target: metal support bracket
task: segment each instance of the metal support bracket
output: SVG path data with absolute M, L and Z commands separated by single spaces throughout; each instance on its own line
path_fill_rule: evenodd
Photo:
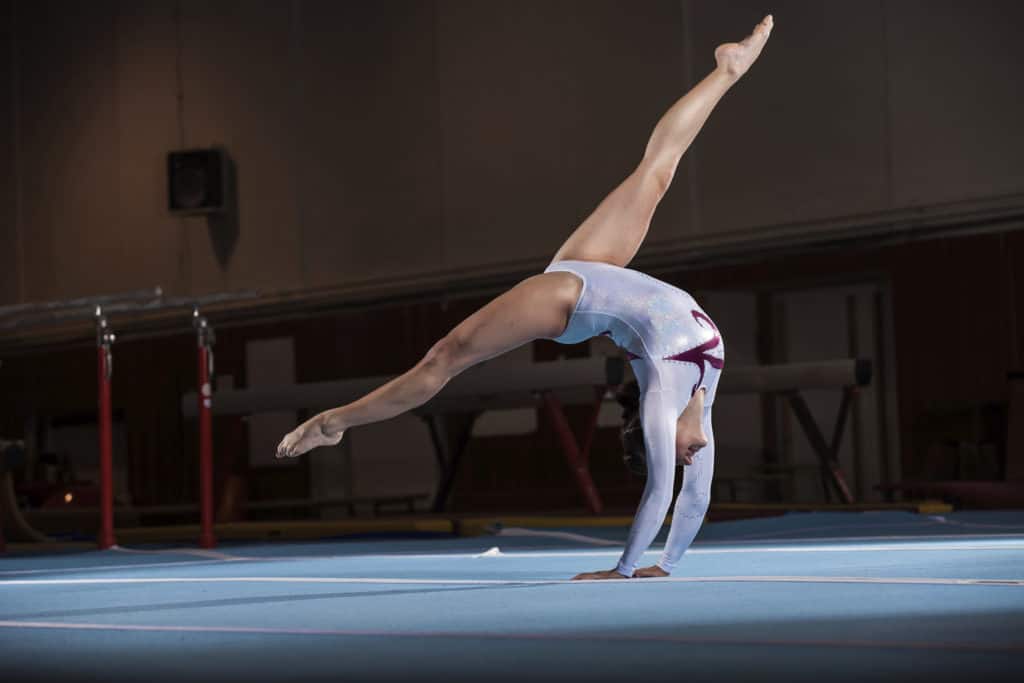
M 459 435 L 453 451 L 451 446 L 444 416 L 439 414 L 432 414 L 424 416 L 429 429 L 439 467 L 439 485 L 432 506 L 433 512 L 438 513 L 444 511 L 456 478 L 457 472 L 470 439 L 474 425 L 480 413 L 471 411 L 468 415 L 468 423 Z
M 853 397 L 856 392 L 856 387 L 845 387 L 837 416 L 831 442 L 827 442 L 822 432 L 815 421 L 803 396 L 797 391 L 785 393 L 795 416 L 801 426 L 821 464 L 822 483 L 827 501 L 831 501 L 831 491 L 830 486 L 834 488 L 843 503 L 853 503 L 854 501 L 838 461 L 838 451 Z
M 589 468 L 589 456 L 603 397 L 607 390 L 606 386 L 595 387 L 595 401 L 581 447 L 570 427 L 564 412 L 564 408 L 556 396 L 550 391 L 541 393 L 542 401 L 555 429 L 561 443 L 563 451 L 573 474 L 592 514 L 599 514 L 603 509 L 603 503 L 591 476 Z
M 204 350 L 207 356 L 207 367 L 208 373 L 211 378 L 214 376 L 214 356 L 213 347 L 216 342 L 216 337 L 214 329 L 209 323 L 207 318 L 201 315 L 198 307 L 194 307 L 192 316 L 193 322 L 193 328 L 196 329 L 198 346 Z
M 104 355 L 105 365 L 105 374 L 108 381 L 112 378 L 112 363 L 113 361 L 111 348 L 116 339 L 116 335 L 110 328 L 108 320 L 101 307 L 97 305 L 94 313 L 96 328 L 96 339 L 97 347 L 101 350 Z

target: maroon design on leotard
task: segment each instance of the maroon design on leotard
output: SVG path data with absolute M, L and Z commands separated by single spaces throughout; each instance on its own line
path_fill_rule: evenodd
M 716 333 L 712 339 L 689 350 L 672 356 L 665 357 L 664 360 L 687 362 L 697 365 L 700 370 L 700 376 L 697 384 L 695 384 L 691 392 L 691 396 L 695 394 L 703 380 L 705 372 L 705 362 L 709 364 L 714 368 L 721 370 L 724 366 L 724 360 L 710 355 L 706 352 L 719 346 L 721 339 L 717 328 L 708 316 L 699 311 L 694 310 L 690 312 L 701 327 L 701 321 L 705 321 Z

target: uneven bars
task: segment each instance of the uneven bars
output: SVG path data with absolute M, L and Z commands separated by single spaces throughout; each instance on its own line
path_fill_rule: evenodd
M 160 285 L 152 288 L 136 290 L 112 294 L 71 299 L 0 306 L 0 318 L 15 316 L 41 314 L 79 308 L 91 308 L 97 305 L 105 306 L 109 304 L 128 302 L 150 301 L 163 298 L 163 291 Z
M 52 302 L 61 305 L 57 308 L 33 310 L 26 313 L 8 315 L 6 319 L 0 320 L 0 330 L 5 330 L 40 327 L 67 321 L 84 320 L 93 317 L 97 306 L 101 307 L 104 314 L 147 314 L 171 311 L 200 309 L 219 304 L 255 300 L 261 298 L 263 294 L 256 290 L 222 293 L 197 297 L 181 297 L 167 298 L 162 295 L 162 290 L 157 288 L 152 292 L 161 292 L 159 296 L 133 301 L 114 300 L 106 305 L 91 299 L 72 300 L 74 305 L 70 302 Z
M 111 386 L 114 334 L 107 320 L 111 313 L 132 313 L 139 314 L 176 310 L 189 310 L 194 321 L 202 321 L 199 328 L 198 387 L 204 392 L 204 401 L 200 402 L 201 424 L 200 451 L 201 529 L 200 545 L 208 549 L 214 546 L 212 506 L 212 443 L 210 413 L 209 373 L 212 369 L 212 329 L 200 314 L 201 308 L 224 303 L 256 299 L 261 295 L 255 291 L 230 292 L 197 297 L 164 298 L 162 288 L 111 295 L 4 307 L 0 311 L 0 330 L 33 327 L 91 317 L 95 325 L 97 360 L 97 404 L 100 465 L 100 528 L 97 535 L 98 546 L 102 549 L 111 548 L 116 542 L 113 520 L 113 475 Z

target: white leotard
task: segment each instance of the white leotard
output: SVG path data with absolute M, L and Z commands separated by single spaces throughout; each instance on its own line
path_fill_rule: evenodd
M 676 463 L 676 421 L 695 391 L 705 387 L 703 427 L 709 443 L 695 455 L 693 465 L 685 467 L 684 480 L 675 506 L 671 528 L 659 566 L 670 573 L 697 533 L 709 504 L 714 456 L 714 439 L 710 413 L 724 361 L 724 346 L 716 326 L 689 293 L 637 271 L 601 262 L 563 260 L 551 264 L 544 272 L 559 271 L 574 273 L 584 283 L 574 311 L 564 332 L 555 341 L 571 345 L 595 336 L 606 335 L 627 352 L 641 391 L 640 412 L 645 441 L 648 475 L 645 487 L 624 551 L 616 569 L 625 576 L 633 575 L 641 556 L 659 532 L 671 503 Z

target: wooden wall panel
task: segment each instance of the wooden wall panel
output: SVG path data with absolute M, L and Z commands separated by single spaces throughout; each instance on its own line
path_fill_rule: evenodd
M 117 273 L 124 260 L 133 257 L 119 240 L 117 164 L 116 55 L 115 2 L 108 0 L 85 4 L 47 2 L 18 4 L 19 103 L 21 204 L 25 250 L 25 299 L 32 300 L 68 297 L 111 291 L 122 283 Z
M 681 13 L 677 3 L 645 3 L 640 12 L 632 2 L 536 2 L 503 4 L 447 1 L 439 3 L 438 30 L 443 131 L 444 235 L 445 266 L 469 268 L 527 259 L 544 266 L 558 247 L 610 190 L 625 178 L 641 158 L 648 137 L 659 116 L 684 89 Z M 652 238 L 669 237 L 681 222 L 682 208 L 678 197 L 661 208 Z
M 205 218 L 189 218 L 187 235 L 191 288 L 198 293 L 253 287 L 276 288 L 301 284 L 300 237 L 296 217 L 297 132 L 303 124 L 292 106 L 295 74 L 292 3 L 230 1 L 211 3 L 198 0 L 182 3 L 182 74 L 184 85 L 184 113 L 185 145 L 189 147 L 226 146 L 237 167 L 239 209 L 237 242 L 225 237 L 230 231 L 211 230 Z
M 989 0 L 978 2 L 903 0 L 884 4 L 887 29 L 886 50 L 889 55 L 890 104 L 894 202 L 898 205 L 917 205 L 1024 192 L 1024 135 L 1020 129 L 1024 114 L 1024 101 L 1021 97 L 1021 66 L 1024 62 L 1024 48 L 1019 29 L 1024 22 L 1024 4 L 1010 0 Z
M 875 211 L 886 208 L 884 62 L 879 6 L 854 1 L 815 3 L 788 0 L 771 5 L 777 25 L 759 61 L 723 99 L 695 144 L 702 233 L 720 238 L 735 231 L 737 239 L 757 236 L 757 229 L 769 230 L 771 226 Z M 766 6 L 755 2 L 692 2 L 690 12 L 696 74 L 704 74 L 714 68 L 713 50 L 719 44 L 740 39 L 761 19 Z
M 19 258 L 19 241 L 17 223 L 17 171 L 15 147 L 16 124 L 14 94 L 15 69 L 13 43 L 13 6 L 8 5 L 0 9 L 0 305 L 17 301 L 19 297 L 19 273 L 21 266 Z
M 174 295 L 256 287 L 265 289 L 345 286 L 482 269 L 510 273 L 542 266 L 575 226 L 632 169 L 657 118 L 694 81 L 712 69 L 714 46 L 749 30 L 764 8 L 752 3 L 594 1 L 489 3 L 448 0 L 381 3 L 251 2 L 27 3 L 12 3 L 18 22 L 17 132 L 6 118 L 2 129 L 18 136 L 25 290 L 13 296 L 28 299 L 68 297 L 161 284 Z M 774 8 L 778 26 L 763 58 L 713 114 L 660 208 L 643 253 L 684 245 L 689 236 L 734 243 L 770 234 L 773 227 L 797 223 L 812 231 L 823 221 L 909 205 L 1020 191 L 1024 173 L 1013 67 L 1022 57 L 1012 29 L 1020 4 L 807 3 L 785 0 Z M 241 208 L 237 237 L 226 239 L 204 219 L 175 219 L 167 216 L 163 154 L 173 147 L 224 144 L 237 162 Z M 4 163 L 13 164 L 12 150 L 0 147 Z M 183 118 L 177 117 L 179 75 Z
M 440 131 L 433 4 L 411 0 L 387 3 L 306 2 L 301 4 L 299 66 L 295 75 L 298 158 L 297 221 L 302 235 L 302 266 L 307 286 L 325 286 L 435 271 L 441 267 L 440 224 L 441 220 Z
M 126 290 L 161 285 L 169 294 L 182 295 L 192 291 L 189 273 L 191 256 L 186 250 L 188 233 L 204 227 L 172 217 L 167 208 L 166 153 L 183 147 L 182 129 L 179 125 L 177 92 L 179 31 L 176 22 L 175 1 L 119 4 L 117 20 L 117 86 L 115 94 L 118 117 L 117 139 L 118 239 L 124 254 L 117 267 L 118 289 Z M 94 230 L 109 230 L 111 226 L 95 225 Z

